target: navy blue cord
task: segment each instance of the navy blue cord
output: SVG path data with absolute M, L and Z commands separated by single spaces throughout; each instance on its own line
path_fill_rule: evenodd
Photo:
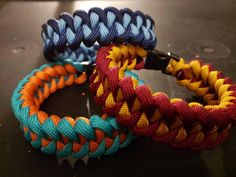
M 42 36 L 44 43 L 44 55 L 49 62 L 62 61 L 65 59 L 70 58 L 74 61 L 88 61 L 91 63 L 95 63 L 96 49 L 99 47 L 94 45 L 104 46 L 113 43 L 119 44 L 122 43 L 129 43 L 134 45 L 138 45 L 146 49 L 154 49 L 157 42 L 154 29 L 154 20 L 149 16 L 144 14 L 140 11 L 133 11 L 127 8 L 119 10 L 113 7 L 109 7 L 104 9 L 98 8 L 92 8 L 87 12 L 80 10 L 74 12 L 73 16 L 67 13 L 63 13 L 60 15 L 58 20 L 54 19 L 49 19 L 46 23 L 42 25 Z

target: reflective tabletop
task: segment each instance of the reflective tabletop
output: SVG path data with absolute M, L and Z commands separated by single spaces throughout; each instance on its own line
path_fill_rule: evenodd
M 43 48 L 41 36 L 41 25 L 52 17 L 58 18 L 59 14 L 65 11 L 71 13 L 78 9 L 87 10 L 92 7 L 101 7 L 114 6 L 118 8 L 128 7 L 134 10 L 140 10 L 148 14 L 155 20 L 158 43 L 156 49 L 173 52 L 187 59 L 199 58 L 206 63 L 211 63 L 219 70 L 236 81 L 236 45 L 236 1 L 231 0 L 219 1 L 208 0 L 204 1 L 186 0 L 179 1 L 143 0 L 138 1 L 97 1 L 29 2 L 0 2 L 0 130 L 0 177 L 24 177 L 61 176 L 65 177 L 102 176 L 116 177 L 121 176 L 137 177 L 150 176 L 167 177 L 171 176 L 192 177 L 236 177 L 236 132 L 236 128 L 232 128 L 230 137 L 220 145 L 210 150 L 193 151 L 189 150 L 176 150 L 167 145 L 155 142 L 148 138 L 142 137 L 137 138 L 129 147 L 120 150 L 114 155 L 91 159 L 76 160 L 72 158 L 58 158 L 52 155 L 48 156 L 43 154 L 38 150 L 31 147 L 30 143 L 25 140 L 22 132 L 19 127 L 19 122 L 15 119 L 10 106 L 10 99 L 13 90 L 21 79 L 32 70 L 47 62 L 43 55 Z M 93 95 L 88 92 L 88 82 L 83 86 L 72 86 L 59 91 L 51 96 L 43 104 L 41 109 L 51 114 L 56 114 L 62 116 L 71 116 L 75 117 L 79 115 L 88 116 L 94 114 L 101 114 L 101 107 L 94 104 Z M 174 78 L 163 74 L 159 71 L 148 71 L 143 70 L 135 72 L 149 84 L 154 91 L 163 91 L 172 98 L 177 97 L 190 101 L 194 94 L 177 85 Z

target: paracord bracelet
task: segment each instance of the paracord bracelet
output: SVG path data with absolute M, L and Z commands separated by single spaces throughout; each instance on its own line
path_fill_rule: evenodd
M 104 112 L 111 116 L 115 116 L 118 123 L 129 126 L 135 134 L 149 136 L 153 137 L 154 140 L 167 143 L 177 148 L 189 148 L 193 149 L 210 148 L 222 142 L 226 137 L 231 126 L 235 124 L 236 120 L 236 86 L 228 77 L 224 77 L 221 72 L 214 70 L 212 66 L 208 64 L 204 64 L 199 60 L 193 60 L 187 63 L 181 58 L 171 55 L 160 53 L 147 52 L 141 48 L 130 45 L 111 45 L 106 47 L 102 47 L 98 52 L 96 62 L 96 67 L 90 81 L 90 88 L 92 92 L 96 93 L 95 99 L 97 103 L 102 103 L 104 106 Z M 167 73 L 177 78 L 177 83 L 193 91 L 205 101 L 206 105 L 195 102 L 188 103 L 179 98 L 170 99 L 165 93 L 159 92 L 153 93 L 148 86 L 133 73 L 129 70 L 142 68 L 142 67 L 150 69 L 162 69 L 164 73 Z M 142 62 L 146 56 L 146 63 Z
M 47 65 L 49 64 L 44 64 L 39 68 L 34 70 L 21 81 L 19 83 L 13 94 L 11 101 L 13 111 L 16 117 L 21 124 L 26 139 L 29 140 L 34 148 L 41 148 L 42 153 L 51 154 L 55 153 L 59 157 L 70 155 L 76 158 L 81 158 L 87 155 L 91 157 L 97 157 L 103 154 L 108 155 L 114 153 L 120 148 L 126 147 L 130 143 L 133 138 L 132 133 L 126 130 L 119 130 L 119 127 L 114 118 L 103 115 L 102 117 L 94 115 L 89 118 L 81 117 L 74 118 L 66 117 L 61 118 L 56 115 L 48 115 L 47 113 L 40 110 L 40 106 L 43 102 L 46 99 L 53 93 L 60 89 L 73 84 L 83 84 L 86 80 L 86 74 L 83 72 L 79 72 L 80 70 L 79 64 L 77 65 L 66 63 L 62 63 L 56 62 L 58 63 Z
M 91 8 L 88 13 L 81 10 L 74 12 L 73 16 L 67 13 L 60 14 L 59 20 L 53 19 L 48 20 L 47 23 L 42 26 L 42 36 L 44 43 L 44 54 L 47 60 L 52 61 L 50 62 L 61 60 L 68 58 L 81 62 L 86 60 L 91 63 L 95 63 L 95 57 L 96 47 L 92 46 L 97 43 L 102 46 L 114 43 L 126 43 L 135 44 L 143 47 L 146 49 L 153 49 L 156 45 L 156 40 L 154 28 L 154 22 L 149 15 L 145 15 L 140 11 L 133 11 L 127 8 L 119 10 L 113 7 L 108 7 L 103 10 L 99 8 Z

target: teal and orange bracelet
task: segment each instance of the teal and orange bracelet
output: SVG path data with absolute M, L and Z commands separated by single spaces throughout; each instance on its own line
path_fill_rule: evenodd
M 75 158 L 81 158 L 87 155 L 91 157 L 97 157 L 104 154 L 107 155 L 112 154 L 120 148 L 126 147 L 133 139 L 132 133 L 126 129 L 127 130 L 120 130 L 118 125 L 114 118 L 105 115 L 101 116 L 94 115 L 89 118 L 79 116 L 76 118 L 68 117 L 68 116 L 61 118 L 56 115 L 49 115 L 45 112 L 40 110 L 40 106 L 48 97 L 59 89 L 75 84 L 83 84 L 86 80 L 86 74 L 77 70 L 78 66 L 64 62 L 64 63 L 57 62 L 53 64 L 44 64 L 39 68 L 34 70 L 21 81 L 19 83 L 12 96 L 11 102 L 14 113 L 17 119 L 21 124 L 26 139 L 30 141 L 33 147 L 40 148 L 43 153 L 48 154 L 55 154 L 60 157 L 71 155 Z

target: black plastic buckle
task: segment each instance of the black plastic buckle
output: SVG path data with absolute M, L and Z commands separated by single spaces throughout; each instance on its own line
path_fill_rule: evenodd
M 180 57 L 177 55 L 169 52 L 165 53 L 165 52 L 154 49 L 155 50 L 148 51 L 148 54 L 146 58 L 144 67 L 145 69 L 160 70 L 164 73 L 167 74 L 166 71 L 168 65 L 171 59 L 178 61 L 180 60 Z

